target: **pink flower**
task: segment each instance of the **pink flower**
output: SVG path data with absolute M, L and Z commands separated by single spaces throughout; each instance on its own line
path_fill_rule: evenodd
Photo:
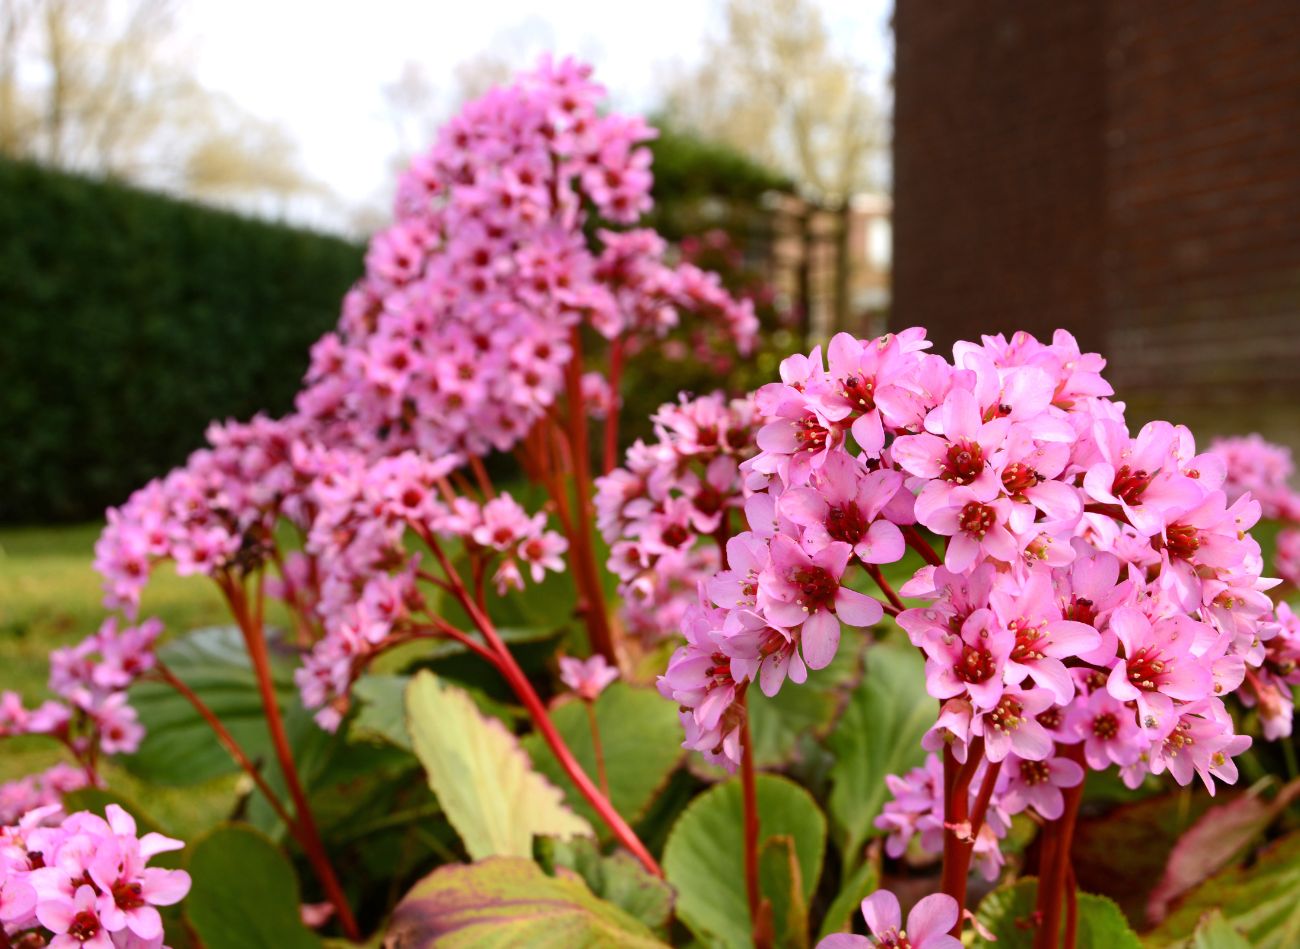
M 83 885 L 77 888 L 72 898 L 42 898 L 35 909 L 40 924 L 55 934 L 49 945 L 51 949 L 113 949 L 113 942 L 110 934 L 100 919 L 95 892 L 90 885 Z
M 764 616 L 773 624 L 791 630 L 800 627 L 801 648 L 804 660 L 810 669 L 822 669 L 830 663 L 838 648 L 841 622 L 858 627 L 869 626 L 880 620 L 884 612 L 878 601 L 840 585 L 840 580 L 852 551 L 847 543 L 831 542 L 811 556 L 791 537 L 780 533 L 772 539 L 770 564 L 759 579 L 759 606 Z
M 908 914 L 906 927 L 902 926 L 901 908 L 896 896 L 888 890 L 878 890 L 862 901 L 861 910 L 872 937 L 836 933 L 818 942 L 818 949 L 920 949 L 960 949 L 962 942 L 948 933 L 958 924 L 959 914 L 957 900 L 946 894 L 932 894 L 921 899 Z
M 1001 792 L 1000 805 L 1010 814 L 1016 814 L 1031 806 L 1045 820 L 1056 820 L 1062 816 L 1064 809 L 1064 799 L 1060 789 L 1078 786 L 1084 780 L 1084 769 L 1075 762 L 1063 757 L 1054 757 L 1035 761 L 1009 756 L 1003 763 L 1001 774 L 1006 776 L 1006 783 Z
M 619 677 L 618 669 L 610 665 L 602 654 L 596 654 L 585 660 L 564 656 L 560 657 L 561 681 L 584 700 L 590 702 L 595 700 L 605 688 Z
M 837 451 L 829 454 L 820 468 L 810 476 L 808 485 L 789 490 L 781 495 L 779 513 L 804 529 L 804 542 L 817 546 L 837 540 L 851 545 L 855 555 L 865 563 L 874 564 L 894 563 L 903 558 L 906 548 L 902 534 L 896 525 L 878 517 L 902 486 L 903 478 L 898 472 L 889 470 L 866 471 L 861 464 L 845 453 Z
M 1175 722 L 1174 701 L 1195 702 L 1211 694 L 1214 679 L 1211 671 L 1197 657 L 1215 637 L 1211 629 L 1184 616 L 1175 616 L 1153 623 L 1137 609 L 1125 607 L 1116 610 L 1111 616 L 1111 626 L 1122 646 L 1122 654 L 1110 673 L 1107 684 L 1109 694 L 1121 702 L 1136 702 L 1141 726 L 1146 730 L 1165 735 Z
M 1003 694 L 1005 669 L 1016 643 L 1014 633 L 998 625 L 992 612 L 986 608 L 971 613 L 961 624 L 959 634 L 945 632 L 928 636 L 920 645 L 926 655 L 926 690 L 936 698 L 944 699 L 967 694 L 976 709 L 987 710 L 995 707 Z

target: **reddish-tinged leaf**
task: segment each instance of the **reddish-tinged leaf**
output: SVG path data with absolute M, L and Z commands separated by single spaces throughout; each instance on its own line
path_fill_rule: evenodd
M 504 949 L 525 946 L 541 949 L 579 949 L 583 947 L 618 946 L 633 949 L 664 949 L 649 929 L 617 907 L 595 897 L 577 875 L 561 868 L 556 877 L 548 876 L 533 860 L 494 856 L 470 865 L 444 865 L 415 885 L 394 911 L 384 945 L 386 949 L 470 949 Z
M 1227 802 L 1210 808 L 1180 837 L 1170 853 L 1163 875 L 1148 898 L 1147 915 L 1153 925 L 1162 921 L 1175 900 L 1226 866 L 1258 837 L 1300 793 L 1300 779 L 1286 785 L 1270 800 L 1255 792 L 1243 792 Z

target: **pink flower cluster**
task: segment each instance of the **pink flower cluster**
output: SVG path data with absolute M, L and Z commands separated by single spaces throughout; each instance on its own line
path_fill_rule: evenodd
M 729 297 L 717 277 L 688 264 L 668 266 L 666 243 L 650 230 L 613 231 L 597 224 L 630 225 L 650 206 L 649 129 L 639 120 L 600 111 L 601 92 L 584 64 L 546 60 L 533 72 L 471 104 L 444 128 L 433 150 L 415 160 L 400 182 L 395 225 L 373 239 L 364 275 L 345 301 L 339 327 L 316 345 L 296 415 L 211 426 L 206 447 L 111 511 L 95 552 L 110 607 L 134 617 L 153 568 L 171 560 L 180 574 L 210 576 L 235 606 L 246 580 L 274 567 L 266 589 L 289 605 L 299 644 L 309 655 L 297 678 L 305 700 L 327 726 L 337 725 L 353 680 L 367 660 L 404 637 L 431 635 L 421 618 L 423 562 L 404 548 L 408 528 L 420 538 L 451 537 L 473 561 L 476 585 L 489 578 L 501 594 L 564 568 L 567 541 L 508 495 L 452 489 L 457 467 L 492 449 L 508 449 L 566 412 L 608 415 L 618 410 L 617 378 L 586 375 L 578 348 L 587 325 L 630 352 L 677 326 L 683 309 L 695 313 L 716 337 L 748 348 L 758 327 L 751 303 Z M 567 452 L 562 433 L 545 430 L 534 441 L 538 455 Z M 284 551 L 276 527 L 287 521 L 302 545 Z
M 136 626 L 123 626 L 113 616 L 105 620 L 98 631 L 77 645 L 51 651 L 49 688 L 57 697 L 29 710 L 16 692 L 0 692 L 0 738 L 22 735 L 43 735 L 61 742 L 82 766 L 57 765 L 41 775 L 31 776 L 0 786 L 0 821 L 10 821 L 31 808 L 59 802 L 62 794 L 92 784 L 98 755 L 130 754 L 137 749 L 145 733 L 128 701 L 127 689 L 155 664 L 153 647 L 163 628 L 157 619 L 149 619 Z
M 741 509 L 744 494 L 738 465 L 754 453 L 754 408 L 751 400 L 726 400 L 720 393 L 663 405 L 653 417 L 657 439 L 648 445 L 639 439 L 627 452 L 625 465 L 596 480 L 597 525 L 612 550 L 607 566 L 619 578 L 627 628 L 647 642 L 656 642 L 680 628 L 682 618 L 695 599 L 699 583 L 718 570 L 717 547 L 700 541 L 726 529 L 730 512 Z
M 1244 437 L 1215 439 L 1210 448 L 1223 462 L 1226 470 L 1225 490 L 1232 499 L 1248 491 L 1261 505 L 1263 517 L 1279 521 L 1283 526 L 1277 537 L 1274 568 L 1278 576 L 1294 587 L 1300 587 L 1300 495 L 1289 484 L 1295 472 L 1291 452 L 1288 448 L 1268 442 L 1256 433 Z
M 948 746 L 963 763 L 972 751 L 994 764 L 1010 760 L 1006 780 L 1052 765 L 1059 745 L 1083 740 L 1069 723 L 1090 715 L 1115 728 L 1089 765 L 1117 764 L 1130 784 L 1168 770 L 1180 783 L 1236 779 L 1232 758 L 1251 743 L 1238 734 L 1222 699 L 1265 661 L 1272 611 L 1258 545 L 1249 535 L 1261 508 L 1248 494 L 1230 502 L 1218 456 L 1198 454 L 1188 429 L 1157 421 L 1132 434 L 1101 373 L 1105 362 L 1060 330 L 1047 345 L 1025 334 L 956 344 L 951 361 L 928 353 L 923 330 L 913 329 L 871 341 L 837 335 L 826 350 L 785 360 L 780 379 L 757 392 L 759 454 L 744 464 L 749 529 L 727 543 L 728 569 L 714 577 L 683 629 L 687 642 L 672 659 L 660 687 L 682 707 L 688 745 L 733 764 L 737 759 L 740 695 L 755 678 L 766 695 L 832 661 L 844 626 L 862 628 L 881 619 L 882 605 L 859 588 L 904 555 L 906 538 L 923 547 L 917 524 L 946 541 L 941 562 L 918 570 L 899 593 L 932 602 L 920 608 L 889 607 L 926 660 L 927 689 L 943 706 L 925 745 L 933 751 Z
M 157 908 L 178 903 L 191 889 L 187 872 L 147 866 L 153 856 L 181 848 L 183 843 L 152 832 L 139 837 L 134 819 L 120 807 L 109 804 L 104 818 L 85 811 L 63 816 L 57 804 L 33 810 L 15 824 L 0 827 L 0 925 L 7 945 L 39 945 L 59 949 L 156 949 L 163 945 L 163 924 Z
M 443 129 L 433 149 L 415 160 L 399 183 L 395 224 L 371 240 L 365 275 L 346 298 L 339 330 L 318 342 L 298 410 L 333 432 L 330 440 L 386 449 L 416 448 L 434 458 L 450 451 L 478 454 L 511 448 L 555 402 L 572 359 L 575 329 L 587 323 L 608 339 L 634 334 L 658 336 L 677 325 L 679 308 L 697 311 L 746 348 L 758 329 L 750 303 L 732 300 L 715 276 L 689 265 L 667 266 L 665 242 L 651 230 L 597 231 L 601 249 L 593 252 L 584 233 L 589 208 L 597 219 L 628 225 L 650 208 L 650 154 L 643 146 L 655 133 L 639 119 L 599 111 L 603 89 L 590 80 L 591 68 L 574 60 L 544 60 L 536 70 L 470 104 Z
M 406 544 L 408 531 L 418 538 L 454 538 L 484 576 L 489 570 L 499 594 L 524 587 L 524 571 L 537 583 L 549 572 L 563 571 L 567 540 L 546 527 L 546 514 L 531 515 L 506 492 L 480 504 L 464 496 L 440 500 L 440 485 L 459 460 L 453 456 L 432 462 L 412 450 L 368 465 L 359 455 L 345 456 L 337 451 L 316 452 L 319 468 L 308 492 L 311 507 L 318 509 L 305 545 L 305 558 L 318 574 L 319 599 L 315 607 L 323 632 L 295 675 L 306 707 L 320 710 L 316 718 L 324 728 L 337 728 L 352 682 L 370 657 L 403 636 L 436 631 L 420 618 L 427 605 L 418 582 L 428 555 L 411 551 Z
M 207 431 L 208 446 L 191 454 L 185 465 L 135 491 L 123 506 L 107 511 L 107 524 L 95 546 L 95 569 L 104 577 L 107 605 L 134 617 L 153 568 L 165 559 L 174 563 L 177 574 L 212 576 L 239 564 L 259 564 L 281 509 L 301 488 L 290 454 L 305 433 L 303 423 L 295 418 L 272 420 L 259 416 L 247 423 L 212 424 Z M 298 514 L 291 504 L 285 514 Z

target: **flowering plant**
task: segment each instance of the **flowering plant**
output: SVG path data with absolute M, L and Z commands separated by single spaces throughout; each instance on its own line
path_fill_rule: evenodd
M 991 337 L 936 355 L 919 327 L 864 341 L 845 334 L 780 364 L 780 378 L 746 394 L 685 394 L 654 412 L 650 434 L 619 452 L 625 366 L 654 360 L 680 329 L 697 355 L 750 351 L 758 328 L 753 306 L 634 223 L 649 206 L 648 126 L 604 111 L 585 65 L 549 61 L 465 108 L 400 180 L 393 226 L 376 236 L 336 329 L 318 343 L 292 415 L 212 425 L 206 447 L 111 511 L 95 555 L 113 617 L 86 643 L 51 655 L 51 701 L 30 710 L 11 692 L 0 701 L 0 734 L 53 737 L 75 761 L 0 791 L 0 945 L 160 945 L 160 914 L 194 883 L 184 918 L 205 946 L 317 943 L 321 927 L 354 941 L 384 929 L 390 945 L 535 943 L 657 945 L 691 935 L 704 945 L 953 946 L 967 942 L 1136 945 L 1135 925 L 1171 942 L 1191 937 L 1219 882 L 1300 794 L 1300 783 L 1183 810 L 1162 841 L 1139 908 L 1107 902 L 1083 860 L 1085 825 L 1200 782 L 1206 794 L 1277 768 L 1265 743 L 1289 739 L 1300 630 L 1251 533 L 1262 516 L 1296 519 L 1287 458 L 1261 441 L 1223 442 L 1200 454 L 1187 428 L 1156 420 L 1133 432 L 1103 375 L 1104 361 L 1071 338 Z M 177 841 L 146 833 L 108 796 L 103 757 L 117 755 L 138 778 L 173 786 L 238 774 L 223 824 L 188 848 L 188 871 L 145 866 Z M 149 578 L 165 564 L 216 587 L 234 626 L 169 637 L 147 613 Z M 1278 925 L 1224 900 L 1225 924 L 1267 937 Z M 106 817 L 62 813 L 79 794 L 100 794 Z M 231 880 L 249 907 L 231 916 Z M 1294 572 L 1284 532 L 1278 572 Z M 308 871 L 298 894 L 291 861 Z

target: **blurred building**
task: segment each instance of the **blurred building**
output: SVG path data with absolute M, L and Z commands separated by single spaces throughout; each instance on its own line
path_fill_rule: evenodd
M 1109 376 L 1138 417 L 1160 415 L 1187 422 L 1203 432 L 1256 429 L 1300 446 L 1300 6 L 1293 0 L 1143 0 L 1058 0 L 1040 4 L 1011 0 L 896 0 L 894 325 L 925 324 L 943 346 L 956 338 L 1023 328 L 1043 336 L 1062 325 L 1110 359 Z
M 892 252 L 891 219 L 892 202 L 887 195 L 873 192 L 855 194 L 845 206 L 825 207 L 788 192 L 771 192 L 765 196 L 765 221 L 758 253 L 774 286 L 799 311 L 809 343 L 824 342 L 840 329 L 864 336 L 882 332 L 890 305 L 890 272 Z

